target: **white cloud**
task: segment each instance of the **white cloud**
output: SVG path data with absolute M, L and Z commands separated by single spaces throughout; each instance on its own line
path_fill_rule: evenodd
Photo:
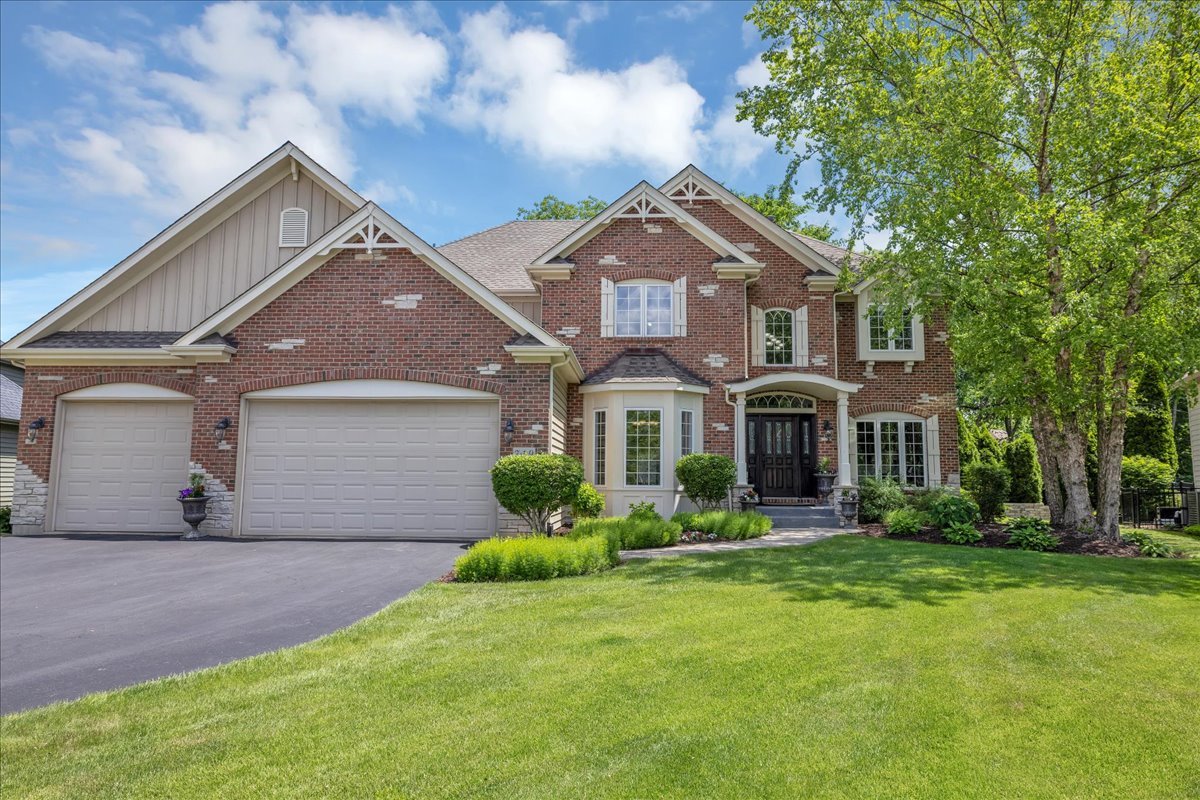
M 639 162 L 655 168 L 676 169 L 695 158 L 701 139 L 698 129 L 704 98 L 689 84 L 681 67 L 666 56 L 615 71 L 587 70 L 574 65 L 565 39 L 539 28 L 514 29 L 512 18 L 502 5 L 488 11 L 470 15 L 463 21 L 464 63 L 450 101 L 450 118 L 461 127 L 480 127 L 497 141 L 520 149 L 541 161 L 569 165 L 581 165 L 620 159 Z
M 25 43 L 32 48 L 36 49 L 49 67 L 65 74 L 88 76 L 111 79 L 131 72 L 141 66 L 141 57 L 132 50 L 121 48 L 113 49 L 99 43 L 87 40 L 68 32 L 48 30 L 39 26 L 32 26 L 25 36 Z
M 385 204 L 399 200 L 410 206 L 415 206 L 417 202 L 417 196 L 411 189 L 403 185 L 381 180 L 377 180 L 366 186 L 360 193 L 368 199 L 380 204 Z
M 18 232 L 9 237 L 25 261 L 52 261 L 70 258 L 83 254 L 92 248 L 90 244 L 62 237 L 23 232 Z
M 734 175 L 746 171 L 766 152 L 773 146 L 773 141 L 756 133 L 750 121 L 737 121 L 737 98 L 731 95 L 723 104 L 712 127 L 708 141 L 710 154 L 716 164 Z M 765 84 L 769 79 L 768 70 L 757 55 L 735 71 L 734 80 L 739 90 Z
M 65 154 L 76 161 L 82 168 L 67 168 L 67 173 L 81 187 L 91 192 L 121 196 L 134 196 L 145 197 L 148 193 L 149 181 L 145 173 L 128 158 L 121 140 L 104 132 L 90 128 L 81 130 L 82 138 L 59 142 L 58 147 Z
M 668 7 L 663 13 L 665 17 L 686 22 L 691 21 L 711 10 L 715 4 L 712 0 L 686 0 Z
M 575 15 L 569 19 L 566 25 L 566 32 L 568 39 L 573 39 L 580 28 L 606 18 L 609 10 L 607 2 L 592 2 L 586 1 L 573 4 Z
M 0 281 L 0 338 L 6 341 L 40 318 L 54 301 L 60 297 L 70 296 L 96 278 L 103 270 L 94 269 L 62 272 L 55 272 L 52 277 L 43 275 Z

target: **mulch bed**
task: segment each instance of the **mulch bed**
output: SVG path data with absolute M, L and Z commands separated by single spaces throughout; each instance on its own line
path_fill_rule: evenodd
M 1138 545 L 1127 543 L 1114 544 L 1071 530 L 1055 529 L 1051 532 L 1060 539 L 1060 546 L 1051 552 L 1091 555 L 1125 557 L 1142 557 Z M 950 545 L 942 536 L 936 528 L 925 528 L 919 534 L 908 536 L 891 536 L 886 533 L 882 524 L 862 524 L 857 535 L 898 540 L 906 540 L 937 544 Z M 990 523 L 976 526 L 984 536 L 980 542 L 970 545 L 951 545 L 960 547 L 1008 547 L 1008 535 L 1001 524 Z

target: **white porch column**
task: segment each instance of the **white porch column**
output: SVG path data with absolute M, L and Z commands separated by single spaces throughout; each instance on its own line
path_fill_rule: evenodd
M 746 418 L 745 414 L 746 404 L 745 393 L 737 393 L 736 398 L 735 421 L 735 446 L 737 478 L 737 484 L 745 486 L 748 481 L 746 435 Z
M 837 391 L 837 441 L 838 463 L 838 486 L 851 486 L 851 476 L 849 438 L 848 393 L 843 391 Z

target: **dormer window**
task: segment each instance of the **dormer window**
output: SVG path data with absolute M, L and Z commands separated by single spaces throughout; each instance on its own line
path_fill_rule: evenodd
M 308 243 L 308 212 L 301 208 L 290 208 L 281 212 L 279 246 L 283 247 L 294 248 L 306 247 Z

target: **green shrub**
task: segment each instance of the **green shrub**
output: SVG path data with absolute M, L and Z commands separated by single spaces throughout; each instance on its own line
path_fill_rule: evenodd
M 456 580 L 467 582 L 516 581 L 538 580 L 586 574 L 610 568 L 617 563 L 616 556 L 603 537 L 595 536 L 573 539 L 532 535 L 522 537 L 494 538 L 476 543 L 454 563 Z
M 1122 540 L 1128 543 L 1136 545 L 1143 556 L 1153 558 L 1169 558 L 1177 555 L 1177 551 L 1166 543 L 1154 538 L 1148 533 L 1141 531 L 1129 531 L 1122 534 Z
M 1195 525 L 1189 525 L 1182 529 L 1182 532 L 1185 534 L 1195 536 L 1200 536 L 1200 523 Z
M 563 454 L 539 454 L 535 455 L 512 455 L 499 459 L 490 471 L 494 493 L 501 506 L 524 520 L 533 532 L 543 533 L 548 526 L 551 515 L 574 502 L 583 480 L 583 468 L 578 460 Z
M 575 498 L 571 505 L 573 517 L 577 519 L 598 517 L 604 512 L 605 502 L 603 495 L 591 484 L 584 482 L 580 486 Z
M 1003 505 L 1009 495 L 1010 477 L 1007 468 L 1000 464 L 982 460 L 967 467 L 963 474 L 963 486 L 978 505 L 981 519 L 985 522 L 992 522 L 1003 513 Z
M 987 425 L 981 423 L 975 430 L 975 442 L 979 456 L 979 461 L 983 463 L 1003 464 L 1003 455 L 1000 443 L 992 434 Z
M 680 525 L 682 530 L 716 534 L 720 539 L 741 540 L 760 537 L 771 530 L 771 519 L 765 515 L 754 511 L 746 512 L 708 511 L 699 513 L 681 512 L 672 517 L 671 521 Z
M 1041 503 L 1043 486 L 1041 470 L 1037 455 L 1036 443 L 1030 433 L 1023 433 L 1008 442 L 1004 449 L 1004 462 L 1010 474 L 1011 483 L 1007 502 L 1018 503 Z
M 580 520 L 569 534 L 569 538 L 580 538 L 597 535 L 616 542 L 619 549 L 642 549 L 672 545 L 678 542 L 682 529 L 680 525 L 673 521 L 665 521 L 660 518 L 636 518 L 631 516 L 626 518 L 615 517 Z
M 702 453 L 696 453 L 680 458 L 675 467 L 675 474 L 687 497 L 697 506 L 704 509 L 717 507 L 727 499 L 729 492 L 736 483 L 736 463 L 731 459 L 722 455 Z
M 1126 422 L 1123 453 L 1127 456 L 1139 456 L 1148 457 L 1167 464 L 1173 473 L 1178 466 L 1178 454 L 1172 427 L 1167 387 L 1159 367 L 1154 361 L 1148 361 L 1137 380 L 1137 386 Z
M 958 522 L 953 522 L 942 528 L 942 535 L 945 540 L 953 544 L 965 545 L 977 543 L 983 539 L 983 535 L 972 523 Z
M 964 468 L 968 465 L 979 461 L 979 453 L 975 440 L 973 428 L 960 411 L 957 412 L 958 448 L 960 460 L 960 468 Z
M 632 519 L 647 520 L 657 520 L 661 521 L 664 518 L 657 512 L 655 504 L 651 501 L 643 501 L 630 504 L 628 518 Z
M 979 518 L 979 506 L 969 498 L 959 495 L 947 494 L 935 499 L 929 506 L 928 513 L 929 517 L 935 526 L 944 531 L 951 525 L 960 524 L 970 525 Z
M 881 522 L 887 512 L 904 507 L 906 503 L 905 496 L 899 485 L 892 481 L 882 481 L 865 476 L 860 482 L 859 491 L 859 521 L 863 523 Z
M 907 493 L 906 498 L 907 505 L 927 514 L 935 501 L 943 497 L 954 494 L 949 489 L 943 486 L 919 488 Z
M 1051 527 L 1048 521 L 1032 517 L 1018 517 L 1009 521 L 1005 529 L 1009 536 L 1008 544 L 1024 550 L 1041 551 L 1047 551 L 1056 549 L 1061 541 L 1051 533 Z
M 890 511 L 885 515 L 884 524 L 888 534 L 893 535 L 914 535 L 920 532 L 924 526 L 925 518 L 922 513 L 912 508 L 905 507 Z
M 1156 459 L 1145 456 L 1124 456 L 1122 460 L 1121 487 L 1126 488 L 1149 490 L 1165 489 L 1169 487 L 1174 477 L 1174 469 L 1168 464 Z
M 5 506 L 0 508 L 0 534 L 4 534 L 11 533 L 12 529 L 11 524 L 11 507 Z

